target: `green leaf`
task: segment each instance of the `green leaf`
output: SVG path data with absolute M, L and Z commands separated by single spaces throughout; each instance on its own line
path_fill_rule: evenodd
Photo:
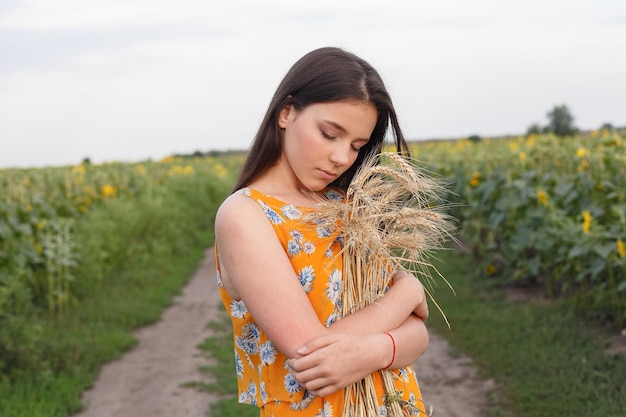
M 605 271 L 607 267 L 607 262 L 602 259 L 598 259 L 596 258 L 592 264 L 590 269 L 590 273 L 593 278 L 597 277 L 600 274 Z
M 576 245 L 572 247 L 568 253 L 568 258 L 571 259 L 578 257 L 588 252 L 588 250 L 585 246 L 581 245 Z
M 606 260 L 611 255 L 615 248 L 615 244 L 613 243 L 605 243 L 607 244 L 602 244 L 594 246 L 593 251 L 601 257 Z

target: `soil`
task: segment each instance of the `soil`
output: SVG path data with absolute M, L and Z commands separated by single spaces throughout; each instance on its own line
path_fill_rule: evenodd
M 175 298 L 172 306 L 166 309 L 158 322 L 137 331 L 135 335 L 139 342 L 136 347 L 115 361 L 105 365 L 93 387 L 84 393 L 82 399 L 87 409 L 73 417 L 207 417 L 209 404 L 218 397 L 182 385 L 191 381 L 206 381 L 206 376 L 197 370 L 208 362 L 197 347 L 213 333 L 207 325 L 222 307 L 217 288 L 212 249 L 205 251 L 205 257 L 200 266 L 180 295 Z M 462 355 L 453 355 L 446 340 L 436 334 L 431 334 L 429 350 L 415 363 L 424 400 L 432 408 L 434 417 L 483 417 L 488 393 L 493 386 L 493 381 L 479 379 L 469 357 Z

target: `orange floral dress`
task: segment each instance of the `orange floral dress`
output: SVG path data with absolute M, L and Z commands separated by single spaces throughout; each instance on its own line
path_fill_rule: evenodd
M 220 276 L 218 257 L 218 242 L 216 242 L 215 252 L 219 290 L 225 308 L 231 319 L 233 326 L 235 366 L 238 382 L 238 402 L 260 407 L 262 417 L 286 417 L 290 416 L 307 417 L 341 417 L 344 397 L 343 390 L 326 397 L 314 397 L 296 381 L 286 362 L 287 358 L 276 348 L 248 311 L 243 301 L 233 300 L 223 286 Z M 322 224 L 305 223 L 303 217 L 310 208 L 291 205 L 249 188 L 245 188 L 238 191 L 256 201 L 265 213 L 293 266 L 295 272 L 321 323 L 327 327 L 341 318 L 340 292 L 342 284 L 342 263 L 339 254 L 341 247 L 341 239 L 338 228 Z M 418 416 L 423 414 L 422 400 L 416 376 L 412 367 L 394 370 L 397 390 L 402 393 L 402 399 L 417 407 L 412 415 Z M 374 373 L 374 379 L 379 399 L 379 416 L 387 416 L 387 411 L 382 382 L 379 373 Z M 326 198 L 333 200 L 342 199 L 344 195 L 330 188 L 325 193 Z

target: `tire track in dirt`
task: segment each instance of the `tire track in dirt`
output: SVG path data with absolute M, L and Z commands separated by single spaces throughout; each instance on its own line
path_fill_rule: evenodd
M 93 387 L 85 392 L 82 399 L 88 408 L 73 417 L 207 417 L 209 403 L 219 398 L 181 385 L 191 381 L 206 381 L 206 376 L 198 371 L 199 367 L 208 363 L 197 346 L 213 334 L 207 325 L 222 308 L 215 277 L 215 270 L 212 249 L 207 249 L 202 263 L 171 307 L 167 308 L 158 322 L 138 330 L 134 335 L 139 341 L 138 345 L 118 359 L 104 366 Z M 433 407 L 433 417 L 480 417 L 485 414 L 486 396 L 493 385 L 492 381 L 478 379 L 470 358 L 462 355 L 451 355 L 448 341 L 436 334 L 431 334 L 430 345 L 426 353 L 415 363 L 425 403 Z

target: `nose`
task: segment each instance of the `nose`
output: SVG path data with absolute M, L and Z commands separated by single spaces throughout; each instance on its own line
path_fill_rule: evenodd
M 330 161 L 336 166 L 345 166 L 351 162 L 352 154 L 351 144 L 337 144 L 337 146 L 334 146 L 330 155 Z

